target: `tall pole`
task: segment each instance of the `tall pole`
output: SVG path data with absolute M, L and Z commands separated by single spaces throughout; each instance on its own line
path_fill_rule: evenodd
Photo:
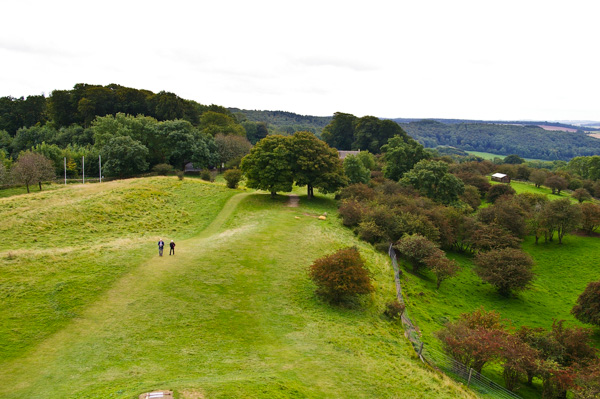
M 64 179 L 65 185 L 67 184 L 67 180 L 66 165 L 66 157 L 64 157 Z
M 82 182 L 84 185 L 85 181 L 85 162 L 84 158 L 86 157 L 82 156 Z
M 102 168 L 101 159 L 101 155 L 99 155 L 99 181 L 101 184 L 102 180 Z

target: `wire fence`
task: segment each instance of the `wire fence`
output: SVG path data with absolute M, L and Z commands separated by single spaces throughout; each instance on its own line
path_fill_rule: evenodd
M 410 319 L 405 309 L 401 319 L 405 334 L 412 344 L 414 349 L 422 361 L 443 372 L 454 379 L 463 383 L 468 387 L 472 389 L 482 396 L 504 399 L 516 399 L 521 397 L 496 383 L 475 370 L 459 362 L 446 354 L 428 346 L 420 339 L 420 332 L 418 328 Z M 400 281 L 400 277 L 402 273 L 398 265 L 397 256 L 391 243 L 388 252 L 393 264 L 397 295 L 397 299 L 401 304 L 405 305 Z

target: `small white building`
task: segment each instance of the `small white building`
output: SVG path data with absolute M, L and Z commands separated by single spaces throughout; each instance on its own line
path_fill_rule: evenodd
M 510 183 L 510 178 L 508 175 L 501 173 L 495 173 L 491 175 L 491 180 L 503 183 Z

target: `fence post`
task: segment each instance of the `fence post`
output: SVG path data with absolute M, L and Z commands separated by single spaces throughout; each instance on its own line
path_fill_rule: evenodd
M 469 374 L 467 383 L 467 387 L 469 387 L 472 374 L 473 369 L 471 367 L 469 370 Z
M 421 359 L 423 361 L 422 351 L 423 349 L 424 344 L 425 343 L 421 342 L 420 347 L 418 353 L 418 355 Z

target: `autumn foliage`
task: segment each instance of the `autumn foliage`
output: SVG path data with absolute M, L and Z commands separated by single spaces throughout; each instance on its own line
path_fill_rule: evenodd
M 356 247 L 350 247 L 341 249 L 334 253 L 318 259 L 310 266 L 309 274 L 311 278 L 317 286 L 317 293 L 331 302 L 338 303 L 361 294 L 366 294 L 372 291 L 373 287 L 370 280 L 369 272 L 366 268 L 358 250 Z
M 578 298 L 576 303 L 571 312 L 577 319 L 585 323 L 594 324 L 592 325 L 600 326 L 600 281 L 595 282 L 590 282 L 587 286 L 582 294 Z

